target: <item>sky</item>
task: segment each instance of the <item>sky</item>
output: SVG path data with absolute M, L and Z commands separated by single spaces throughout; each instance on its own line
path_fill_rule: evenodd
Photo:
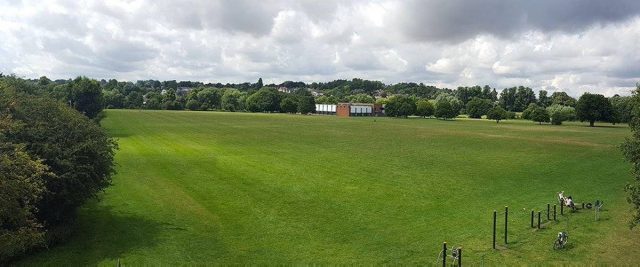
M 0 1 L 0 72 L 30 78 L 45 76 L 54 79 L 65 79 L 82 75 L 98 79 L 138 80 L 142 79 L 183 80 L 210 82 L 254 82 L 261 77 L 266 84 L 289 80 L 310 82 L 358 78 L 379 80 L 385 83 L 419 82 L 440 87 L 487 85 L 499 89 L 520 85 L 551 91 L 564 91 L 575 97 L 587 92 L 628 95 L 640 79 L 640 1 L 636 0 L 403 0 L 366 0 L 344 1 L 322 0 L 191 0 L 177 1 L 155 0 L 105 1 L 82 0 L 64 1 Z

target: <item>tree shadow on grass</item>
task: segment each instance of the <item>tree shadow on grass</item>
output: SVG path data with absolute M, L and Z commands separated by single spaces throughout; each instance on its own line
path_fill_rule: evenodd
M 80 212 L 72 235 L 68 241 L 29 255 L 13 263 L 18 266 L 95 266 L 104 261 L 116 262 L 126 253 L 136 250 L 155 246 L 158 242 L 161 231 L 166 230 L 185 230 L 169 224 L 157 222 L 137 215 L 115 212 L 112 207 L 102 205 L 95 203 L 88 203 Z

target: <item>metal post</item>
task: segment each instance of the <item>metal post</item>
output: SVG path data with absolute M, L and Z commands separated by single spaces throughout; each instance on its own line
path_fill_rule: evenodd
M 445 267 L 446 267 L 447 248 L 446 242 L 443 242 L 443 246 L 442 261 L 442 266 Z
M 504 241 L 506 245 L 508 243 L 507 239 L 508 233 L 508 206 L 505 206 L 505 217 L 504 234 Z
M 463 266 L 461 265 L 462 259 L 462 249 L 460 246 L 458 249 L 458 267 L 459 267 Z
M 550 218 L 550 205 L 548 202 L 547 207 L 547 219 L 549 222 Z
M 531 210 L 531 214 L 530 218 L 531 228 L 534 228 L 534 212 L 535 211 Z
M 555 222 L 557 219 L 557 215 L 556 217 L 557 212 L 556 211 L 557 206 L 558 205 L 554 204 L 553 214 L 553 218 Z
M 498 211 L 494 210 L 493 215 L 493 249 L 496 249 L 496 228 L 497 212 Z
M 540 229 L 541 223 L 541 211 L 539 211 L 538 214 L 538 221 L 537 228 Z

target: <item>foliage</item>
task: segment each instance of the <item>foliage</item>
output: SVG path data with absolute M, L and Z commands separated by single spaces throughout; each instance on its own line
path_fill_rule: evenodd
M 550 116 L 551 122 L 552 124 L 556 125 L 560 125 L 565 121 L 570 121 L 575 120 L 576 116 L 575 108 L 568 106 L 564 106 L 556 104 L 555 104 L 546 108 L 546 109 Z
M 569 96 L 566 92 L 554 92 L 551 96 L 551 104 L 554 105 L 560 105 L 567 106 L 576 107 L 577 101 L 573 98 Z
M 491 120 L 495 120 L 497 124 L 498 123 L 502 120 L 507 119 L 508 113 L 507 115 L 507 111 L 500 106 L 499 105 L 490 109 L 487 113 L 487 119 Z
M 296 113 L 298 108 L 298 103 L 297 98 L 291 95 L 284 97 L 280 103 L 280 111 L 286 113 Z
M 522 112 L 521 117 L 521 118 L 526 120 L 530 120 L 533 118 L 531 118 L 533 111 L 534 111 L 540 107 L 535 103 L 532 103 Z
M 576 111 L 577 119 L 581 121 L 589 121 L 591 127 L 595 126 L 594 125 L 595 121 L 611 121 L 613 114 L 613 109 L 610 102 L 602 95 L 596 94 L 584 93 L 579 99 L 576 105 Z
M 640 224 L 640 110 L 634 109 L 629 125 L 631 130 L 632 136 L 625 139 L 621 146 L 621 149 L 627 161 L 631 162 L 633 166 L 633 172 L 634 180 L 626 185 L 625 189 L 627 193 L 627 200 L 633 207 L 633 212 L 632 217 L 629 222 L 630 227 L 632 228 Z M 640 101 L 640 85 L 639 83 L 632 97 L 632 101 L 636 102 Z
M 523 111 L 527 107 L 532 103 L 536 103 L 536 99 L 535 94 L 532 89 L 524 86 L 515 87 L 507 88 L 502 91 L 500 95 L 499 104 L 508 111 L 519 112 Z
M 421 99 L 416 102 L 416 115 L 424 117 L 428 117 L 433 116 L 434 112 L 434 107 L 432 103 L 429 100 L 425 99 Z
M 492 103 L 489 99 L 483 99 L 476 97 L 475 97 L 469 101 L 466 106 L 466 111 L 470 118 L 480 118 L 484 115 L 486 115 L 488 111 L 492 108 L 493 104 Z
M 16 122 L 21 124 L 20 129 L 8 131 L 5 136 L 8 141 L 17 144 L 24 144 L 28 154 L 43 160 L 44 164 L 48 166 L 53 176 L 44 181 L 47 191 L 38 204 L 38 218 L 46 225 L 57 225 L 72 217 L 76 209 L 110 184 L 111 176 L 114 172 L 113 159 L 116 147 L 115 141 L 107 136 L 103 129 L 75 111 L 60 103 L 45 98 L 22 95 L 14 98 L 4 95 L 0 98 L 0 110 L 6 110 L 11 106 L 10 115 Z
M 375 100 L 372 96 L 365 94 L 362 93 L 354 95 L 348 97 L 349 102 L 352 103 L 374 103 L 375 101 Z
M 239 90 L 231 88 L 225 90 L 223 95 L 222 96 L 221 101 L 222 109 L 233 112 L 235 111 L 239 111 L 243 109 L 243 105 L 241 99 L 243 95 Z
M 275 88 L 268 87 L 264 87 L 259 90 L 247 98 L 247 110 L 254 112 L 278 112 L 280 105 L 280 98 L 278 92 Z
M 201 104 L 198 100 L 194 99 L 190 99 L 192 100 L 188 100 L 186 106 L 185 106 L 187 109 L 195 111 L 196 110 L 200 110 Z
M 447 119 L 454 118 L 458 116 L 461 105 L 461 101 L 454 97 L 450 95 L 446 94 L 440 94 L 436 99 L 435 109 L 434 113 L 435 117 L 443 119 Z
M 385 105 L 385 115 L 392 117 L 408 117 L 416 112 L 416 105 L 413 99 L 402 95 L 399 95 L 389 98 L 389 102 Z
M 631 97 L 624 97 L 617 95 L 612 96 L 614 97 L 609 98 L 612 108 L 613 113 L 611 118 L 611 122 L 615 124 L 616 123 L 630 123 L 634 110 L 635 105 L 637 100 Z
M 68 95 L 67 99 L 70 105 L 83 114 L 90 118 L 94 118 L 103 110 L 103 98 L 101 88 L 99 84 L 96 80 L 89 79 L 85 77 L 78 77 L 68 84 L 67 85 Z
M 541 107 L 536 107 L 532 112 L 530 118 L 532 121 L 537 122 L 540 124 L 541 124 L 544 122 L 548 122 L 550 121 L 550 117 L 549 114 L 546 109 Z

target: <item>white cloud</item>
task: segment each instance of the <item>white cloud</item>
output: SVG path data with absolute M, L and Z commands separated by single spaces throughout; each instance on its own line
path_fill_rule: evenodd
M 623 0 L 607 9 L 601 1 L 520 1 L 479 0 L 473 3 L 458 0 L 440 1 L 357 0 L 353 1 L 298 1 L 290 0 L 240 1 L 222 0 L 156 1 L 144 0 L 122 1 L 29 1 L 17 2 L 0 0 L 0 71 L 30 77 L 46 75 L 52 78 L 68 78 L 83 74 L 94 78 L 141 79 L 168 79 L 231 82 L 255 81 L 259 76 L 269 82 L 280 82 L 286 80 L 320 81 L 355 78 L 378 79 L 388 83 L 404 81 L 420 82 L 453 88 L 466 85 L 487 84 L 497 88 L 524 85 L 538 89 L 563 90 L 575 96 L 585 91 L 626 94 L 640 79 L 640 46 L 637 41 L 640 37 L 639 3 Z M 487 12 L 467 10 L 479 8 Z

